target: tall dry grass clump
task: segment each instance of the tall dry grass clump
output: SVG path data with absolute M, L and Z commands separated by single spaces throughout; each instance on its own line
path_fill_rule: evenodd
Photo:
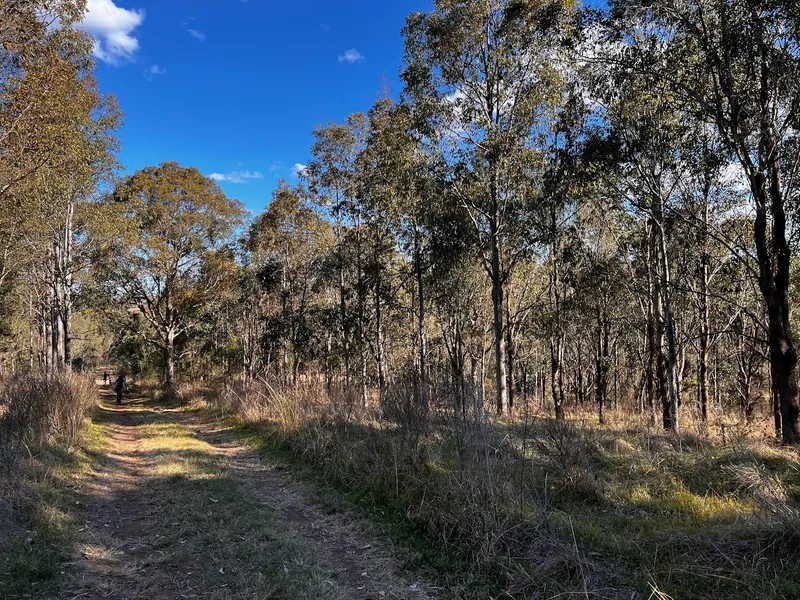
M 31 455 L 48 444 L 55 443 L 68 447 L 75 445 L 97 399 L 96 385 L 90 378 L 73 374 L 55 374 L 28 373 L 15 376 L 0 383 L 0 467 L 6 475 L 12 475 L 23 458 Z

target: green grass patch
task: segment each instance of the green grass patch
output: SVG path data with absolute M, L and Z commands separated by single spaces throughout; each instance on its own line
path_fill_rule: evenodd
M 58 578 L 64 563 L 70 559 L 72 547 L 75 540 L 77 526 L 72 513 L 77 497 L 75 490 L 83 477 L 92 470 L 101 435 L 97 428 L 89 426 L 79 446 L 70 451 L 57 447 L 43 448 L 27 460 L 13 479 L 0 480 L 0 503 L 3 509 L 0 515 L 0 554 L 0 598 L 48 598 L 57 596 Z

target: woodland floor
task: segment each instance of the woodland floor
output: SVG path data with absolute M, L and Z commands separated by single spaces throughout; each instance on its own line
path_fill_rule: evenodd
M 273 422 L 221 420 L 219 411 L 198 401 L 186 408 L 169 406 L 137 396 L 116 407 L 109 388 L 101 388 L 102 399 L 80 445 L 68 451 L 55 448 L 30 457 L 31 466 L 15 481 L 0 480 L 0 599 L 75 600 L 288 599 L 354 600 L 515 597 L 532 599 L 579 597 L 637 599 L 800 598 L 800 470 L 796 449 L 781 448 L 768 441 L 712 440 L 687 434 L 674 440 L 621 419 L 614 430 L 540 420 L 534 432 L 519 423 L 496 422 L 494 435 L 511 442 L 528 439 L 529 461 L 521 463 L 510 450 L 491 458 L 492 476 L 518 482 L 520 493 L 485 496 L 473 464 L 456 465 L 447 437 L 428 439 L 425 462 L 397 474 L 394 432 L 352 423 L 348 428 L 301 429 L 283 438 Z M 440 538 L 463 525 L 463 535 L 473 534 L 473 522 L 518 554 L 481 556 L 482 564 L 463 558 L 484 538 Z M 394 469 L 393 493 L 403 484 L 404 498 L 395 501 L 377 473 Z M 586 473 L 572 486 L 548 477 L 548 472 Z M 521 481 L 519 464 L 529 466 Z M 450 467 L 463 469 L 453 479 Z
M 95 468 L 80 486 L 75 515 L 79 533 L 71 561 L 64 567 L 61 599 L 266 599 L 376 599 L 385 598 L 424 599 L 436 596 L 429 585 L 401 568 L 402 560 L 387 540 L 369 530 L 369 526 L 343 515 L 327 515 L 315 504 L 304 484 L 245 445 L 222 426 L 205 424 L 187 411 L 157 406 L 137 398 L 117 408 L 111 395 L 105 393 L 93 427 L 100 429 Z

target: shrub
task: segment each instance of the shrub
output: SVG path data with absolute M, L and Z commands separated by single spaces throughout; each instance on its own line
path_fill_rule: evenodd
M 565 482 L 571 484 L 588 483 L 594 478 L 593 469 L 605 461 L 603 452 L 592 430 L 580 427 L 573 422 L 554 419 L 544 419 L 531 441 L 544 471 L 557 476 Z

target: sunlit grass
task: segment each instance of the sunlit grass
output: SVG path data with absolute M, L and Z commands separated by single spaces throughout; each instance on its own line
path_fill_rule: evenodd
M 197 438 L 192 432 L 176 424 L 152 424 L 139 427 L 143 438 L 140 444 L 140 451 L 148 454 L 153 463 L 152 470 L 153 474 L 160 477 L 210 478 L 220 476 L 220 469 L 211 447 Z
M 74 491 L 92 470 L 92 459 L 81 445 L 69 451 L 62 448 L 43 449 L 34 457 L 29 460 L 13 482 L 0 480 L 0 503 L 6 503 L 13 508 L 11 512 L 0 514 L 0 528 L 11 529 L 0 533 L 0 598 L 46 598 L 54 594 L 62 564 L 69 558 L 70 547 L 75 538 L 77 526 L 71 509 L 74 505 Z
M 125 592 L 151 597 L 163 592 L 171 573 L 191 573 L 191 586 L 205 591 L 205 596 L 213 600 L 233 597 L 345 599 L 334 582 L 335 577 L 297 534 L 286 527 L 275 514 L 230 476 L 221 454 L 182 422 L 182 413 L 133 406 L 126 409 L 128 421 L 123 428 L 116 426 L 115 409 L 100 411 L 100 423 L 92 426 L 92 451 L 98 462 L 94 467 L 102 468 L 103 455 L 109 452 L 123 461 L 130 468 L 135 465 L 135 493 L 158 501 L 147 510 L 156 510 L 143 525 L 138 544 L 152 550 L 147 569 L 137 577 L 135 587 Z M 103 528 L 98 533 L 110 535 L 106 543 L 98 542 L 82 549 L 89 559 L 107 563 L 115 576 L 138 573 L 135 565 L 129 564 L 130 558 L 119 554 L 113 534 Z M 113 581 L 98 580 L 93 586 L 111 595 L 116 588 Z M 124 436 L 125 443 L 111 441 L 111 436 Z M 168 523 L 170 527 L 157 527 L 156 523 Z
M 95 544 L 83 544 L 81 547 L 81 554 L 89 559 L 96 560 L 115 560 L 120 558 L 123 553 L 116 549 Z

